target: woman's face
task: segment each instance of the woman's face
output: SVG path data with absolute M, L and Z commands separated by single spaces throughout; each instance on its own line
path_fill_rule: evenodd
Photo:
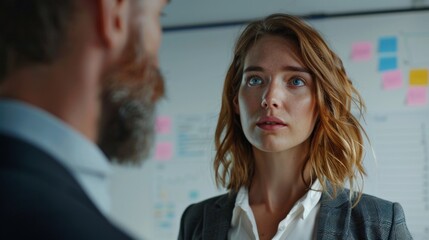
M 313 130 L 317 117 L 315 95 L 315 84 L 309 69 L 304 66 L 294 43 L 287 39 L 277 36 L 264 36 L 253 45 L 245 57 L 242 79 L 237 98 L 234 100 L 236 113 L 240 115 L 240 119 L 245 136 L 254 148 L 267 152 L 286 152 L 292 149 L 299 150 L 307 150 L 308 140 Z

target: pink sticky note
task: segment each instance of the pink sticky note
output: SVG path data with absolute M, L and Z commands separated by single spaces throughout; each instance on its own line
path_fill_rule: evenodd
M 383 88 L 386 90 L 390 90 L 399 88 L 403 86 L 403 83 L 401 70 L 394 70 L 390 71 L 387 71 L 382 73 Z
M 171 118 L 167 116 L 160 116 L 156 118 L 155 129 L 157 134 L 169 134 L 171 131 Z
M 425 87 L 410 87 L 408 90 L 407 95 L 407 99 L 406 101 L 407 105 L 412 106 L 419 106 L 426 105 L 428 100 L 427 93 L 427 88 Z
M 366 61 L 371 59 L 372 57 L 372 48 L 373 50 L 372 43 L 370 42 L 357 42 L 352 44 L 351 59 L 354 61 Z
M 162 161 L 166 161 L 171 159 L 173 155 L 173 147 L 172 143 L 168 142 L 160 142 L 156 144 L 155 153 L 155 160 Z

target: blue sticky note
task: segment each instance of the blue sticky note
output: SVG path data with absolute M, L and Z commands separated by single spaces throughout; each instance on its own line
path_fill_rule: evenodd
M 193 200 L 197 200 L 198 196 L 199 196 L 199 192 L 197 190 L 193 190 L 188 193 L 190 199 Z
M 378 48 L 379 53 L 386 53 L 397 52 L 397 38 L 395 37 L 384 37 L 379 39 Z
M 395 57 L 381 57 L 380 59 L 379 57 L 379 62 L 378 69 L 379 71 L 396 70 L 397 68 L 397 58 Z

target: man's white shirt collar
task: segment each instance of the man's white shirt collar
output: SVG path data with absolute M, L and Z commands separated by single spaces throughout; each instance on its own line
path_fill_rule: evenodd
M 47 152 L 68 169 L 77 180 L 93 202 L 105 215 L 109 215 L 110 209 L 109 182 L 108 177 L 111 172 L 108 160 L 98 147 L 84 136 L 56 117 L 45 111 L 20 101 L 8 100 L 0 100 L 0 132 L 23 140 Z

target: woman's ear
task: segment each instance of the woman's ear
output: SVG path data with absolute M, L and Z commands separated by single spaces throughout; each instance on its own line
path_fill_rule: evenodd
M 240 112 L 238 99 L 237 95 L 236 95 L 233 100 L 234 110 L 235 113 L 239 115 L 240 115 Z

